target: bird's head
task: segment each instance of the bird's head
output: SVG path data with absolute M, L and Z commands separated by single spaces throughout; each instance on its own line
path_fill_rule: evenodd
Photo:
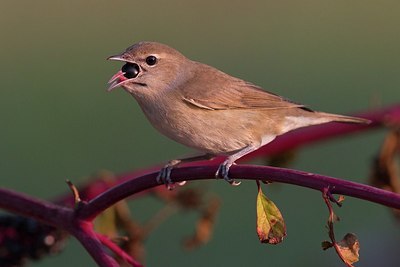
M 120 54 L 109 57 L 108 60 L 112 60 L 121 61 L 125 63 L 122 67 L 109 81 L 109 86 L 107 90 L 110 91 L 120 86 L 133 95 L 154 94 L 161 93 L 165 90 L 175 87 L 188 70 L 187 66 L 190 61 L 180 53 L 174 49 L 166 45 L 154 42 L 140 42 L 128 48 Z

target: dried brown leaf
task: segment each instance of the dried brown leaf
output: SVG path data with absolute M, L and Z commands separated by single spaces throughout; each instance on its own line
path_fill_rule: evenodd
M 339 203 L 343 203 L 345 199 L 345 196 L 341 195 L 339 195 L 339 197 L 337 201 Z
M 323 241 L 321 244 L 323 250 L 326 250 L 332 247 L 333 247 L 333 246 L 332 242 L 328 241 Z
M 347 263 L 352 264 L 359 261 L 359 252 L 360 246 L 359 242 L 357 238 L 354 234 L 350 233 L 347 233 L 341 241 L 337 243 L 338 246 L 342 256 Z

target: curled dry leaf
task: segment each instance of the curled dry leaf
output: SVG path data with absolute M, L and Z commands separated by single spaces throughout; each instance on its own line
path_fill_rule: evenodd
M 346 197 L 342 195 L 341 194 L 337 200 L 337 202 L 341 204 L 342 203 L 344 202 L 345 198 Z
M 283 241 L 283 239 L 286 235 L 286 228 L 284 220 L 281 213 L 275 204 L 263 194 L 260 184 L 258 188 L 257 203 L 257 233 L 259 238 L 262 243 L 277 244 Z
M 339 250 L 340 256 L 345 263 L 351 266 L 352 266 L 352 264 L 359 261 L 359 252 L 360 246 L 359 242 L 357 238 L 354 234 L 350 233 L 347 233 L 341 241 L 335 244 L 329 241 L 323 241 L 321 245 L 323 250 L 326 250 L 332 247 L 335 247 L 335 249 Z
M 326 250 L 334 246 L 332 242 L 328 241 L 323 241 L 321 244 L 323 250 Z
M 359 261 L 359 251 L 360 247 L 359 242 L 357 238 L 354 234 L 350 233 L 347 233 L 341 241 L 337 243 L 338 246 L 342 256 L 346 261 L 347 263 L 352 264 L 358 261 Z

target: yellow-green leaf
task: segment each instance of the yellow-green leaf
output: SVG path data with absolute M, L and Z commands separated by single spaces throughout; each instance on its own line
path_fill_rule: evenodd
M 111 207 L 107 209 L 98 216 L 97 217 L 94 223 L 95 230 L 100 233 L 104 235 L 110 236 L 112 237 L 117 235 L 116 214 L 116 208 L 115 206 L 111 206 Z
M 260 185 L 257 197 L 257 233 L 259 238 L 262 243 L 277 244 L 281 242 L 286 235 L 286 227 L 281 213 L 275 204 L 263 194 Z

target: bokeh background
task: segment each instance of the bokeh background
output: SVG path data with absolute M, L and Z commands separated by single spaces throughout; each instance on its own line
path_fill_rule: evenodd
M 145 119 L 134 100 L 122 90 L 106 93 L 106 82 L 120 67 L 119 63 L 104 61 L 107 56 L 120 52 L 133 43 L 143 40 L 153 40 L 171 45 L 189 57 L 214 66 L 230 74 L 246 79 L 267 89 L 320 110 L 344 114 L 398 102 L 400 98 L 400 28 L 400 1 L 341 1 L 308 0 L 304 1 L 239 1 L 235 0 L 169 1 L 93 1 L 32 1 L 0 1 L 0 174 L 0 185 L 43 198 L 51 198 L 68 191 L 64 181 L 67 177 L 77 183 L 84 182 L 92 173 L 104 169 L 120 173 L 153 165 L 189 153 L 190 150 L 167 139 L 156 132 Z M 268 194 L 282 210 L 288 229 L 288 237 L 278 246 L 260 245 L 255 232 L 255 208 L 256 186 L 249 182 L 234 189 L 219 181 L 211 181 L 208 186 L 223 200 L 213 239 L 205 247 L 189 252 L 182 249 L 180 240 L 193 232 L 196 214 L 178 214 L 161 225 L 147 240 L 147 266 L 344 266 L 333 251 L 322 251 L 319 243 L 327 238 L 325 223 L 328 213 L 318 192 L 287 185 L 269 186 Z M 400 266 L 398 244 L 400 239 L 399 226 L 384 207 L 349 198 L 342 209 L 336 211 L 342 220 L 336 227 L 337 236 L 354 231 L 361 241 L 361 260 L 358 266 Z M 364 182 L 369 177 L 369 166 L 386 132 L 379 130 L 310 146 L 300 152 L 293 168 Z M 70 240 L 64 252 L 36 263 L 31 266 L 96 266 L 75 240 Z M 162 204 L 146 198 L 133 206 L 136 217 L 145 220 L 158 210 Z

